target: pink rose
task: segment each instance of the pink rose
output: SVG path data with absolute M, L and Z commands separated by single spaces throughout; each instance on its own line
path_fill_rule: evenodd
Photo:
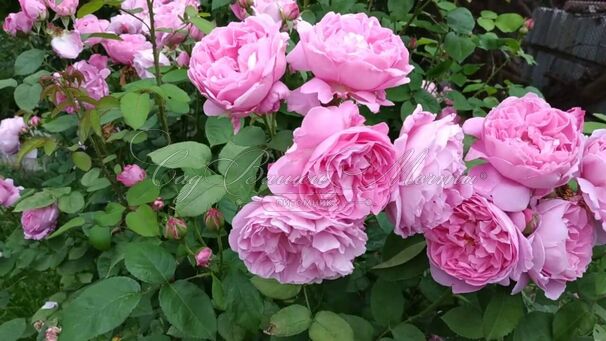
M 265 14 L 269 15 L 275 22 L 281 23 L 284 21 L 291 21 L 297 19 L 299 16 L 299 8 L 295 0 L 254 0 L 249 2 L 248 0 L 239 0 L 230 6 L 235 16 L 242 20 L 248 16 L 249 11 L 254 15 Z
M 150 71 L 154 66 L 154 62 L 153 49 L 139 50 L 134 56 L 133 65 L 136 71 L 140 78 L 144 79 L 151 78 L 155 78 L 154 74 Z M 163 66 L 169 66 L 170 62 L 168 58 L 161 52 L 159 55 L 159 64 Z
M 144 169 L 135 164 L 126 165 L 121 173 L 117 175 L 117 180 L 127 187 L 131 187 L 145 179 L 147 175 Z
M 189 29 L 187 24 L 183 22 L 182 18 L 184 17 L 185 10 L 189 5 L 197 9 L 200 5 L 199 0 L 174 0 L 174 1 L 162 3 L 157 1 L 154 5 L 154 14 L 156 29 L 160 29 L 156 33 L 157 42 L 159 46 L 169 46 L 173 47 L 181 43 L 187 38 Z
M 74 29 L 81 34 L 105 33 L 109 26 L 109 21 L 103 19 L 99 19 L 94 15 L 90 14 L 75 20 L 74 25 Z M 102 42 L 104 38 L 88 38 L 84 41 L 87 45 L 91 46 Z
M 4 20 L 3 26 L 3 30 L 8 34 L 14 37 L 20 32 L 25 34 L 30 33 L 33 25 L 33 20 L 22 11 L 15 13 L 10 13 Z
M 280 26 L 265 15 L 261 15 L 247 18 L 244 22 L 233 22 L 225 27 L 218 27 L 196 44 L 192 52 L 188 74 L 190 79 L 202 94 L 209 99 L 204 103 L 204 110 L 207 116 L 226 115 L 234 120 L 247 116 L 252 112 L 259 113 L 275 106 L 263 105 L 268 96 L 273 96 L 276 84 L 284 74 L 286 67 L 285 52 L 287 44 L 288 34 L 279 32 Z
M 30 18 L 34 21 L 39 20 L 45 20 L 47 16 L 47 8 L 43 0 L 19 0 L 20 5 L 23 12 Z
M 23 187 L 19 187 L 14 185 L 13 179 L 6 179 L 0 178 L 0 205 L 5 207 L 9 207 L 13 205 L 20 197 L 20 191 L 23 190 Z
M 164 231 L 164 238 L 178 240 L 184 237 L 187 232 L 188 227 L 185 221 L 176 217 L 170 216 L 167 221 Z
M 604 231 L 606 231 L 606 129 L 595 130 L 585 145 L 583 156 L 581 162 L 579 178 L 577 180 L 585 202 L 590 210 L 594 213 L 595 217 L 601 224 Z
M 515 291 L 520 291 L 525 285 L 529 278 L 545 291 L 546 297 L 555 300 L 565 291 L 566 283 L 582 277 L 592 259 L 592 250 L 596 240 L 595 222 L 587 211 L 577 202 L 558 199 L 548 199 L 540 202 L 534 210 L 540 215 L 538 225 L 533 233 L 528 238 L 532 245 L 534 266 L 528 271 L 528 276 L 519 282 Z
M 90 57 L 88 61 L 81 61 L 77 62 L 68 68 L 68 71 L 79 71 L 83 77 L 83 82 L 76 85 L 87 92 L 88 96 L 96 100 L 99 100 L 109 94 L 109 88 L 106 80 L 112 72 L 107 66 L 107 57 L 97 54 L 95 54 Z M 57 105 L 63 102 L 67 99 L 64 93 L 58 92 L 56 95 L 56 103 Z M 73 113 L 76 109 L 71 106 L 64 108 L 64 110 L 69 113 Z M 84 102 L 83 106 L 87 109 L 93 108 L 93 105 Z
M 32 116 L 29 121 L 28 123 L 30 127 L 35 127 L 39 126 L 42 120 L 39 116 Z
M 474 188 L 475 192 L 490 200 L 494 204 L 502 210 L 506 212 L 521 212 L 529 206 L 532 195 L 532 191 L 528 188 L 503 176 L 493 167 L 487 163 L 473 167 L 469 173 L 474 180 Z
M 46 0 L 46 5 L 60 16 L 73 16 L 76 12 L 77 8 L 79 4 L 79 0 Z
M 313 26 L 304 21 L 297 23 L 300 41 L 286 58 L 288 62 L 295 71 L 311 71 L 316 78 L 295 91 L 305 94 L 314 94 L 320 102 L 326 104 L 332 101 L 334 96 L 351 98 L 367 106 L 376 113 L 381 105 L 394 105 L 386 97 L 385 90 L 410 82 L 407 76 L 413 69 L 409 62 L 409 54 L 402 40 L 389 29 L 383 28 L 375 17 L 369 17 L 363 13 L 342 15 L 331 12 L 324 16 L 320 22 Z
M 176 61 L 178 67 L 185 68 L 189 66 L 190 59 L 189 54 L 185 51 L 183 51 L 179 53 L 179 54 Z
M 25 239 L 41 240 L 42 239 L 55 230 L 59 215 L 59 211 L 56 204 L 51 205 L 46 207 L 28 210 L 24 211 L 22 214 L 21 221 L 22 227 L 24 231 Z
M 522 274 L 532 267 L 532 250 L 529 242 L 506 214 L 481 196 L 475 194 L 453 210 L 452 216 L 444 223 L 435 228 L 426 230 L 425 235 L 427 242 L 427 252 L 430 263 L 432 276 L 439 283 L 446 286 L 451 286 L 454 293 L 466 293 L 476 291 L 489 284 L 497 283 L 503 285 L 508 285 L 510 279 L 518 280 Z
M 530 93 L 521 98 L 510 97 L 491 110 L 485 118 L 478 117 L 467 120 L 463 126 L 465 132 L 477 138 L 465 160 L 485 159 L 504 176 L 533 189 L 549 190 L 567 183 L 578 168 L 583 140 L 582 130 L 584 115 L 584 111 L 578 108 L 572 109 L 567 112 L 554 108 L 535 94 Z
M 59 35 L 54 37 L 51 41 L 51 45 L 53 50 L 59 57 L 67 59 L 76 59 L 83 50 L 84 46 L 79 33 L 76 31 L 64 31 Z
M 0 153 L 7 155 L 12 155 L 17 153 L 19 149 L 20 143 L 20 135 L 23 131 L 27 127 L 22 117 L 16 116 L 16 117 L 4 119 L 5 120 L 0 121 Z
M 151 43 L 147 41 L 146 37 L 141 34 L 123 34 L 119 37 L 123 40 L 105 39 L 102 44 L 110 58 L 116 63 L 127 65 L 132 65 L 136 53 L 140 51 L 153 48 L 152 47 Z
M 195 41 L 200 41 L 205 35 L 205 33 L 201 31 L 194 25 L 189 25 L 189 36 Z
M 351 274 L 354 269 L 353 260 L 364 253 L 367 239 L 362 220 L 333 219 L 312 211 L 293 210 L 291 200 L 275 196 L 262 197 L 254 197 L 252 202 L 243 207 L 234 218 L 229 238 L 230 248 L 237 252 L 249 270 L 253 274 L 266 278 L 273 278 L 282 283 L 302 284 L 319 283 L 325 279 L 333 279 Z
M 294 144 L 285 154 L 268 169 L 268 185 L 273 194 L 280 195 L 305 204 L 312 211 L 321 211 L 333 217 L 355 219 L 360 219 L 371 213 L 378 214 L 388 203 L 394 184 L 391 173 L 396 162 L 396 152 L 388 136 L 388 126 L 384 123 L 371 126 L 364 125 L 365 118 L 359 114 L 357 105 L 350 101 L 342 103 L 339 107 L 315 107 L 304 118 L 301 127 L 294 131 Z
M 432 113 L 424 112 L 419 105 L 414 113 L 406 118 L 399 137 L 394 143 L 398 161 L 394 167 L 396 186 L 392 194 L 392 202 L 387 206 L 386 213 L 395 226 L 394 232 L 403 237 L 407 237 L 443 223 L 449 218 L 455 207 L 472 194 L 472 187 L 463 176 L 466 168 L 463 159 L 463 133 L 461 127 L 453 123 L 454 115 L 438 120 Z
M 212 259 L 212 255 L 213 255 L 212 249 L 211 249 L 207 247 L 203 247 L 203 248 L 199 250 L 197 254 L 195 255 L 196 265 L 201 268 L 208 268 Z
M 125 14 L 122 14 L 111 17 L 107 30 L 114 33 L 118 35 L 123 34 L 137 34 L 142 32 L 143 23 L 139 20 L 131 15 Z
M 159 197 L 155 199 L 152 204 L 152 209 L 156 211 L 159 211 L 164 208 L 165 204 L 163 198 Z

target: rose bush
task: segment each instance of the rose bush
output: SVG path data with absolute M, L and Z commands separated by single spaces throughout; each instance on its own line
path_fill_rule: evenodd
M 516 13 L 475 12 L 449 0 L 389 1 L 187 0 L 20 0 L 3 20 L 5 50 L 16 54 L 0 81 L 0 95 L 8 99 L 0 111 L 0 340 L 307 340 L 320 341 L 505 339 L 510 340 L 550 340 L 603 339 L 606 332 L 606 248 L 606 129 L 579 108 L 554 108 L 536 89 L 501 79 L 499 71 L 513 62 L 534 62 L 520 44 L 531 24 Z

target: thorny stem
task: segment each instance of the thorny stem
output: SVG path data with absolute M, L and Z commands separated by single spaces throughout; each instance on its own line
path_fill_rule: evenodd
M 150 38 L 152 46 L 154 62 L 154 72 L 156 80 L 157 85 L 161 87 L 162 83 L 160 66 L 159 55 L 159 50 L 157 44 L 156 37 L 155 18 L 154 20 L 153 1 L 155 0 L 147 0 L 150 22 L 149 26 L 150 32 Z M 156 102 L 158 106 L 159 110 L 158 115 L 163 129 L 166 135 L 167 140 L 168 144 L 171 144 L 171 138 L 169 129 L 167 116 L 165 110 L 164 103 L 163 99 L 156 95 Z

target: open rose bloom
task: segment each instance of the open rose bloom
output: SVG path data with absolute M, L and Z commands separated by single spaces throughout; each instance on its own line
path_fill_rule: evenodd
M 602 228 L 606 232 L 606 130 L 596 130 L 587 141 L 583 155 L 579 177 L 577 180 L 584 197 L 585 202 L 592 212 L 597 220 L 601 221 Z

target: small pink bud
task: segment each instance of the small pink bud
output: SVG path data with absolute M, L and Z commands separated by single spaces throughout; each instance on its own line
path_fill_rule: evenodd
M 408 44 L 408 48 L 411 49 L 415 49 L 417 46 L 417 38 L 415 37 L 411 37 L 411 38 Z
M 189 67 L 190 57 L 187 52 L 183 51 L 178 55 L 176 62 L 179 67 L 183 68 L 184 67 Z
M 152 204 L 152 209 L 156 211 L 158 211 L 164 208 L 164 202 L 162 198 L 161 197 L 157 197 Z
M 207 268 L 209 265 L 213 255 L 213 253 L 211 249 L 207 247 L 203 247 L 203 248 L 199 250 L 195 257 L 197 266 L 203 268 Z
M 300 11 L 298 6 L 296 2 L 290 2 L 282 7 L 281 10 L 281 15 L 284 21 L 292 21 L 297 19 L 300 15 Z
M 54 326 L 56 327 L 51 327 L 46 330 L 45 335 L 45 341 L 56 341 L 58 340 L 58 336 L 61 332 L 62 329 L 59 327 Z
M 164 234 L 165 238 L 170 239 L 178 240 L 182 238 L 186 234 L 187 230 L 187 225 L 185 221 L 181 219 L 174 217 L 170 216 L 167 221 L 165 227 Z
M 207 211 L 204 218 L 205 220 L 205 225 L 211 230 L 217 230 L 221 229 L 224 225 L 224 217 L 222 213 L 217 209 L 216 208 L 212 208 Z
M 38 116 L 32 116 L 29 121 L 29 125 L 32 127 L 38 127 L 41 122 L 41 118 Z
M 524 27 L 528 29 L 528 30 L 532 30 L 534 26 L 534 19 L 532 18 L 527 18 L 524 23 Z

